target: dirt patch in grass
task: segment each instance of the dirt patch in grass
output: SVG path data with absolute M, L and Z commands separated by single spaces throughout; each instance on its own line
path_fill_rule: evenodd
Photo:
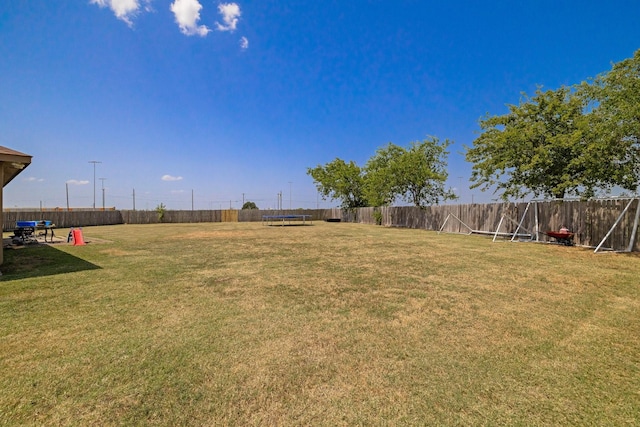
M 113 256 L 122 257 L 129 256 L 135 253 L 136 252 L 124 250 L 119 248 L 108 248 L 110 249 L 105 249 L 100 251 L 100 253 L 109 256 Z
M 222 230 L 217 231 L 199 231 L 187 233 L 182 236 L 185 239 L 209 239 L 213 238 L 220 239 L 225 239 L 238 238 L 247 237 L 255 234 L 252 232 L 245 232 L 237 230 L 236 231 Z

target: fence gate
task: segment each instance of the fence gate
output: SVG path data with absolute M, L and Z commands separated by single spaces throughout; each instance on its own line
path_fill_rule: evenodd
M 238 222 L 238 210 L 223 210 L 221 213 L 221 221 L 224 222 Z

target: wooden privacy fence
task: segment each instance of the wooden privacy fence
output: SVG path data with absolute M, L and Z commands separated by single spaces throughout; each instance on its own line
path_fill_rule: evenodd
M 330 209 L 313 209 L 269 210 L 238 210 L 238 221 L 243 222 L 261 222 L 264 215 L 310 215 L 313 220 L 324 220 L 334 218 L 338 218 L 342 219 L 343 213 L 341 209 L 337 208 Z
M 15 228 L 17 220 L 50 220 L 58 227 L 63 228 L 89 226 L 103 225 L 122 224 L 123 220 L 122 211 L 112 210 L 108 210 L 102 211 L 98 210 L 72 211 L 63 211 L 59 210 L 53 211 L 42 211 L 34 210 L 24 211 L 12 210 L 3 212 L 3 231 L 11 231 Z
M 189 223 L 212 222 L 221 222 L 221 210 L 192 210 L 187 211 L 177 210 L 165 210 L 161 220 L 157 211 L 144 211 L 122 210 L 123 223 L 132 224 L 144 224 L 167 223 Z
M 50 220 L 60 228 L 102 225 L 127 224 L 185 223 L 224 222 L 262 222 L 262 215 L 283 215 L 298 214 L 311 215 L 313 220 L 323 220 L 331 218 L 342 218 L 342 212 L 339 208 L 327 209 L 293 210 L 171 210 L 165 211 L 161 221 L 158 212 L 146 210 L 115 210 L 111 211 L 91 210 L 79 210 L 75 209 L 70 211 L 54 210 L 41 211 L 36 209 L 26 210 L 18 210 L 14 208 L 10 211 L 4 211 L 4 231 L 13 231 L 18 220 Z
M 597 199 L 586 201 L 537 201 L 517 203 L 472 204 L 432 206 L 423 209 L 415 207 L 397 207 L 361 208 L 343 215 L 343 220 L 369 224 L 375 224 L 379 221 L 382 226 L 402 227 L 456 233 L 472 233 L 511 238 L 517 230 L 519 240 L 555 241 L 545 233 L 559 230 L 563 225 L 575 233 L 574 240 L 575 244 L 595 248 L 610 233 L 603 245 L 602 249 L 623 250 L 628 249 L 633 231 L 639 199 L 617 199 Z M 640 250 L 640 245 L 637 238 L 632 248 L 635 252 Z M 612 229 L 617 220 L 620 220 L 616 227 Z M 622 215 L 626 207 L 627 211 Z
M 312 219 L 318 221 L 337 218 L 346 222 L 351 222 L 456 233 L 467 233 L 474 232 L 491 236 L 498 231 L 504 237 L 509 237 L 517 231 L 520 239 L 554 240 L 544 233 L 565 226 L 575 233 L 574 241 L 578 245 L 593 247 L 598 246 L 619 218 L 618 224 L 604 243 L 603 249 L 626 250 L 630 242 L 639 199 L 600 199 L 585 201 L 547 201 L 514 203 L 471 204 L 430 206 L 423 209 L 415 207 L 395 207 L 361 208 L 349 211 L 339 209 L 257 210 L 219 210 L 165 211 L 161 221 L 156 211 L 111 210 L 107 211 L 63 211 L 13 210 L 4 212 L 4 232 L 13 230 L 17 220 L 50 220 L 59 228 L 120 224 L 189 223 L 232 221 L 247 222 L 260 222 L 263 215 L 311 215 Z M 633 246 L 633 251 L 640 251 L 640 245 L 636 239 Z M 626 207 L 627 213 L 620 216 Z
M 236 210 L 223 210 L 222 213 L 222 222 L 238 222 L 238 211 Z

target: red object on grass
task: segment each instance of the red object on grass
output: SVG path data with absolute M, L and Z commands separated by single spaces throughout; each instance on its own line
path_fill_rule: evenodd
M 574 234 L 573 232 L 565 231 L 547 231 L 546 234 L 550 236 L 558 239 L 567 238 L 571 238 L 575 235 Z
M 563 244 L 569 246 L 573 245 L 573 241 L 574 233 L 565 229 L 558 231 L 547 231 L 546 234 L 551 237 L 555 238 L 559 242 L 557 243 Z
M 76 246 L 83 245 L 87 244 L 84 241 L 82 231 L 81 229 L 73 229 L 72 231 L 73 245 Z

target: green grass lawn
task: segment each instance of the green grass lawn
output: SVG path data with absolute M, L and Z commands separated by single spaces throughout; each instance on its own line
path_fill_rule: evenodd
M 312 226 L 270 227 L 257 223 L 127 225 L 83 228 L 86 246 L 55 245 L 5 249 L 0 284 L 0 424 L 7 425 L 589 425 L 640 425 L 640 257 L 636 254 L 595 254 L 586 249 L 543 244 L 492 242 L 490 238 L 353 224 L 314 222 Z

